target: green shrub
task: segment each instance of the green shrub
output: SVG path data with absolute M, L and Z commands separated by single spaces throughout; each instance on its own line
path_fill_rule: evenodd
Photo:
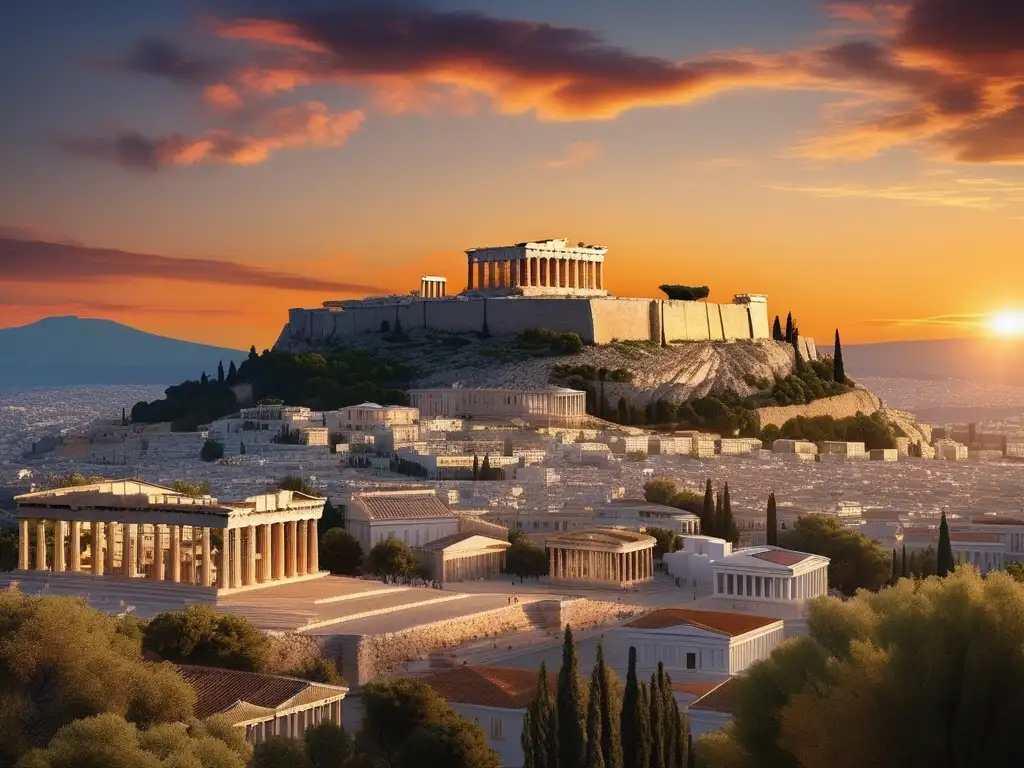
M 693 286 L 664 284 L 659 286 L 659 290 L 663 291 L 670 300 L 694 301 L 707 298 L 709 296 L 710 290 L 708 286 Z

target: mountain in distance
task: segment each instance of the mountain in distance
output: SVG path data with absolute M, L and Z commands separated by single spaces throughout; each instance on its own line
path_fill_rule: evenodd
M 186 380 L 198 379 L 204 370 L 211 377 L 216 377 L 218 362 L 222 361 L 226 369 L 232 359 L 237 365 L 246 358 L 246 352 L 180 340 L 144 332 L 110 320 L 65 316 L 46 318 L 25 326 L 0 329 L 0 389 L 115 384 L 176 384 Z
M 859 377 L 877 377 L 925 380 L 963 380 L 985 384 L 1024 386 L 1024 339 L 979 337 L 936 340 L 889 342 L 855 345 L 842 345 L 846 373 L 855 379 Z M 824 351 L 832 352 L 831 346 Z

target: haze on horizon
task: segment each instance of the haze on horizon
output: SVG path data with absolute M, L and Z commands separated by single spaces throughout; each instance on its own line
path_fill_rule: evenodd
M 1024 5 L 1014 0 L 907 0 L 838 2 L 738 0 L 547 0 L 429 0 L 387 3 L 346 0 L 98 0 L 14 4 L 0 12 L 0 70 L 14 74 L 0 84 L 0 235 L 0 326 L 21 325 L 49 315 L 101 316 L 160 334 L 238 348 L 272 345 L 290 308 L 380 291 L 408 292 L 423 273 L 443 274 L 462 287 L 465 248 L 560 236 L 608 245 L 607 287 L 620 296 L 654 296 L 661 282 L 707 284 L 720 302 L 739 292 L 768 293 L 770 314 L 795 312 L 802 331 L 826 343 L 838 325 L 845 343 L 1024 332 L 1024 259 L 1019 258 L 1024 217 Z

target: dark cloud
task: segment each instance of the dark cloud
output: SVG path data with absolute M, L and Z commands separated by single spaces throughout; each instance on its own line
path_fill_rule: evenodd
M 95 282 L 113 279 L 151 279 L 247 286 L 302 291 L 330 291 L 345 294 L 378 293 L 381 289 L 365 285 L 326 280 L 251 266 L 231 261 L 200 258 L 178 258 L 108 249 L 35 241 L 0 239 L 0 274 L 5 282 L 42 283 L 60 282 L 64 283 Z
M 993 163 L 1024 164 L 1024 106 L 1017 106 L 1010 109 L 968 123 L 962 127 L 944 134 L 940 138 L 941 144 L 952 152 L 955 159 L 965 162 L 980 163 Z
M 226 69 L 222 64 L 189 56 L 177 44 L 161 38 L 151 37 L 140 41 L 123 57 L 107 60 L 104 63 L 113 68 L 123 71 L 160 77 L 188 85 L 202 85 L 226 74 Z
M 962 64 L 976 71 L 1019 76 L 1024 69 L 1024 3 L 1019 0 L 916 0 L 910 7 L 900 39 L 901 46 L 925 51 Z

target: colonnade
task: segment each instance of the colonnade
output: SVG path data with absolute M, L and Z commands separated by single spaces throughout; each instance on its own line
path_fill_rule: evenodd
M 129 578 L 145 577 L 154 580 L 228 589 L 303 576 L 318 572 L 318 520 L 308 519 L 225 528 L 180 525 L 115 522 L 52 521 L 52 562 L 48 555 L 46 520 L 22 518 L 19 522 L 19 569 L 73 573 L 90 572 L 95 576 L 114 574 Z M 216 549 L 212 546 L 214 535 L 219 535 L 220 541 Z M 90 543 L 82 547 L 87 528 Z M 82 563 L 87 552 L 88 566 Z
M 548 549 L 549 557 L 549 577 L 556 579 L 606 581 L 618 583 L 628 583 L 653 579 L 653 548 L 648 548 L 626 552 L 614 552 L 594 550 L 552 547 Z
M 495 259 L 470 255 L 468 261 L 467 290 L 484 290 L 506 288 L 524 288 L 541 287 L 586 290 L 604 290 L 603 261 L 561 257 L 530 256 L 516 259 Z
M 275 716 L 262 721 L 245 725 L 245 740 L 249 743 L 255 745 L 277 736 L 301 739 L 306 730 L 326 722 L 330 722 L 340 726 L 342 722 L 342 700 L 335 701 Z
M 442 277 L 425 276 L 421 277 L 420 294 L 421 298 L 438 298 L 445 297 L 447 293 L 446 287 L 447 279 Z
M 495 579 L 499 577 L 504 560 L 504 552 L 492 552 L 470 554 L 465 556 L 446 559 L 442 556 L 441 579 L 442 583 L 461 582 L 484 579 Z
M 828 594 L 828 572 L 827 565 L 811 571 L 793 576 L 766 576 L 717 570 L 715 576 L 715 594 L 723 596 L 742 597 L 780 601 L 810 598 Z

